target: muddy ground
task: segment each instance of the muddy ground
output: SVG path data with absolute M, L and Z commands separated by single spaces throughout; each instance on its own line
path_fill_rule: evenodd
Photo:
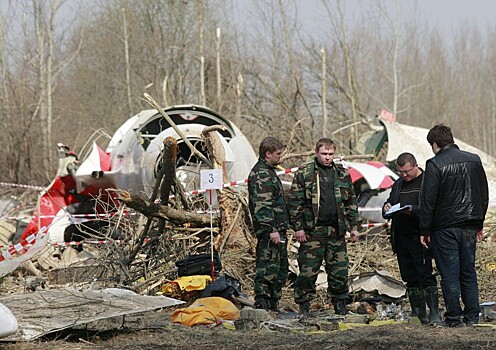
M 103 332 L 75 331 L 66 334 L 62 333 L 27 343 L 13 343 L 0 345 L 2 349 L 9 350 L 108 349 L 129 349 L 138 350 L 161 349 L 197 349 L 201 348 L 230 349 L 346 349 L 459 349 L 496 349 L 496 325 L 485 327 L 480 326 L 448 329 L 407 323 L 397 323 L 377 327 L 367 326 L 345 330 L 324 332 L 309 328 L 304 331 L 293 330 L 277 331 L 264 328 L 256 330 L 240 331 L 221 326 L 200 326 L 190 327 L 169 322 L 171 310 L 164 310 L 128 317 L 123 324 L 115 320 L 114 329 Z
M 10 350 L 87 349 L 131 349 L 135 350 L 162 349 L 196 349 L 200 348 L 231 349 L 352 349 L 486 349 L 496 349 L 496 321 L 490 325 L 449 329 L 430 327 L 409 323 L 397 323 L 375 327 L 368 326 L 336 331 L 318 331 L 308 326 L 304 331 L 297 329 L 271 330 L 264 327 L 256 330 L 242 331 L 224 326 L 199 326 L 191 327 L 171 323 L 170 318 L 173 308 L 138 315 L 126 315 L 124 319 L 106 320 L 110 324 L 93 326 L 94 331 L 70 329 L 66 332 L 55 334 L 29 342 L 9 343 L 0 343 L 0 349 Z M 496 271 L 484 267 L 490 262 L 494 262 L 494 242 L 488 242 L 479 246 L 478 270 L 481 301 L 496 301 L 495 283 Z M 394 256 L 379 255 L 378 252 L 389 252 L 380 247 L 384 244 L 370 241 L 352 247 L 352 257 L 363 255 L 376 257 L 382 263 L 371 266 L 366 265 L 368 270 L 396 267 Z M 287 310 L 297 310 L 292 299 L 292 288 L 285 288 L 285 301 L 281 306 Z M 251 292 L 248 281 L 243 289 Z M 409 310 L 406 301 L 404 301 L 405 310 Z M 371 265 L 372 259 L 367 259 L 367 264 Z M 440 302 L 442 307 L 443 301 L 441 297 Z
M 296 328 L 281 330 L 272 330 L 265 327 L 256 330 L 242 331 L 226 326 L 202 326 L 190 327 L 172 323 L 169 318 L 173 308 L 137 315 L 126 315 L 124 319 L 105 320 L 105 325 L 100 324 L 90 328 L 98 331 L 71 329 L 29 342 L 7 343 L 0 342 L 0 349 L 10 350 L 87 349 L 203 349 L 207 348 L 224 349 L 336 349 L 468 349 L 496 349 L 496 322 L 490 325 L 449 329 L 430 327 L 409 323 L 396 323 L 377 327 L 366 326 L 336 331 L 318 331 L 308 326 L 304 331 Z M 350 264 L 350 274 L 379 270 L 386 270 L 399 280 L 396 258 L 391 252 L 387 237 L 376 235 L 365 236 L 357 243 L 349 246 Z M 496 214 L 492 213 L 487 223 L 487 238 L 478 245 L 476 268 L 478 274 L 480 301 L 496 301 L 496 265 L 495 256 L 496 232 Z M 239 279 L 245 292 L 251 293 L 254 267 L 253 259 L 241 259 L 245 256 L 225 253 L 223 263 L 225 273 Z M 26 292 L 25 276 L 22 275 L 10 286 L 5 278 L 0 288 L 0 295 Z M 43 275 L 48 288 L 64 287 L 48 277 L 48 271 L 44 271 Z M 292 288 L 286 291 L 286 305 L 280 306 L 292 308 Z M 107 287 L 122 287 L 119 285 L 110 285 Z M 147 292 L 153 295 L 154 289 Z M 102 262 L 99 266 L 108 266 Z

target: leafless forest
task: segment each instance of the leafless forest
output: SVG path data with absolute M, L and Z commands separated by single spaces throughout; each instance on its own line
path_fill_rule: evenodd
M 366 1 L 361 12 L 354 15 L 354 23 L 345 22 L 344 3 L 330 0 L 320 2 L 322 41 L 303 32 L 294 0 L 260 0 L 246 15 L 250 27 L 242 27 L 231 15 L 233 2 L 225 0 L 100 0 L 75 2 L 60 0 L 9 0 L 9 4 L 3 4 L 0 19 L 0 115 L 1 131 L 0 170 L 4 182 L 45 184 L 53 177 L 57 164 L 55 152 L 57 142 L 66 143 L 78 153 L 84 152 L 87 139 L 92 137 L 105 147 L 108 138 L 127 118 L 150 106 L 142 100 L 144 91 L 164 104 L 203 104 L 232 119 L 256 146 L 266 134 L 288 139 L 295 124 L 300 122 L 289 148 L 293 150 L 308 150 L 318 136 L 331 136 L 339 142 L 340 153 L 351 153 L 365 122 L 384 107 L 396 114 L 400 122 L 428 128 L 435 122 L 443 122 L 453 127 L 455 136 L 495 156 L 496 136 L 496 101 L 495 90 L 496 64 L 496 25 L 482 32 L 469 25 L 457 28 L 449 42 L 413 12 L 400 22 L 399 13 L 407 10 L 399 0 L 394 8 L 383 6 L 380 1 Z

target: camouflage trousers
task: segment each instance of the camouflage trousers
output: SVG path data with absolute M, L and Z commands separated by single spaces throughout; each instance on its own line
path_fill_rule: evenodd
M 255 300 L 262 299 L 280 299 L 282 288 L 285 284 L 287 279 L 289 269 L 287 247 L 287 242 L 275 244 L 267 237 L 264 237 L 258 240 L 256 254 L 256 273 L 254 281 L 254 286 Z
M 326 226 L 318 226 L 312 232 L 307 232 L 307 241 L 300 243 L 300 247 L 298 253 L 298 264 L 300 272 L 295 282 L 294 295 L 296 303 L 302 303 L 316 298 L 316 284 L 318 273 L 324 259 L 328 285 L 327 294 L 333 301 L 348 299 L 348 259 L 345 236 L 338 236 L 337 230 L 332 227 Z

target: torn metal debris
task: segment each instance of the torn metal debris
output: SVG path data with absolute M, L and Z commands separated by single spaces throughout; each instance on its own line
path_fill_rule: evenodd
M 82 291 L 72 288 L 65 288 L 56 290 L 40 291 L 28 294 L 18 294 L 1 297 L 0 302 L 9 308 L 15 316 L 19 325 L 18 331 L 13 335 L 1 338 L 1 341 L 30 341 L 51 333 L 105 319 L 148 311 L 183 304 L 183 301 L 161 296 L 143 296 L 128 290 L 113 288 L 101 290 L 88 290 Z

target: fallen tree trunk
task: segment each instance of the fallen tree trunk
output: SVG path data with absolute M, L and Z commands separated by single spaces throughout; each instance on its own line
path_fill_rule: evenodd
M 165 205 L 169 205 L 169 196 L 171 189 L 175 182 L 176 174 L 176 164 L 177 154 L 178 148 L 176 139 L 170 136 L 163 141 L 164 147 L 162 151 L 162 160 L 163 176 L 161 180 L 160 189 L 160 200 L 161 204 Z M 159 233 L 163 233 L 166 221 L 164 218 L 159 218 L 158 226 L 157 230 Z
M 178 148 L 177 141 L 175 138 L 168 136 L 163 142 L 164 146 L 163 150 L 162 165 L 161 165 L 164 169 L 160 187 L 160 199 L 162 204 L 167 205 L 169 202 L 169 196 L 172 188 L 175 183 L 176 175 L 176 163 Z
M 163 218 L 177 225 L 188 224 L 205 227 L 210 226 L 210 217 L 203 215 L 176 209 L 163 205 L 148 202 L 136 195 L 133 195 L 126 191 L 120 190 L 115 190 L 118 196 L 117 199 L 127 205 L 128 207 L 137 211 L 148 217 L 152 217 Z M 213 221 L 213 225 L 218 226 L 218 220 L 214 216 Z
M 162 166 L 157 176 L 157 179 L 151 194 L 150 199 L 152 203 L 156 200 L 158 194 L 164 177 L 168 169 L 166 165 L 170 159 L 176 158 L 177 152 L 177 141 L 170 137 L 169 137 L 164 140 L 164 149 L 162 153 Z M 143 230 L 140 235 L 137 243 L 133 250 L 130 253 L 125 264 L 127 267 L 132 262 L 140 250 L 141 250 L 150 229 L 152 225 L 153 219 L 151 215 L 147 215 L 147 221 Z M 159 221 L 159 226 L 163 228 L 165 226 L 165 222 L 162 219 L 160 223 Z M 131 198 L 130 194 L 127 196 L 123 196 L 129 199 Z M 115 191 L 118 195 L 122 192 L 119 191 Z M 173 178 L 175 180 L 175 173 Z M 166 203 L 168 203 L 168 197 Z M 140 198 L 143 202 L 145 201 Z
M 252 245 L 252 243 L 246 233 L 245 220 L 245 211 L 242 204 L 239 200 L 239 197 L 233 188 L 226 188 L 217 191 L 218 195 L 218 202 L 221 215 L 220 232 L 216 238 L 214 244 L 214 249 L 221 254 L 224 248 L 233 249 L 239 249 L 243 251 L 249 251 Z M 206 145 L 214 168 L 218 168 L 222 169 L 223 175 L 223 182 L 226 183 L 230 181 L 227 172 L 225 153 L 224 148 L 218 135 L 215 131 L 224 130 L 224 126 L 214 125 L 206 128 L 201 132 Z

